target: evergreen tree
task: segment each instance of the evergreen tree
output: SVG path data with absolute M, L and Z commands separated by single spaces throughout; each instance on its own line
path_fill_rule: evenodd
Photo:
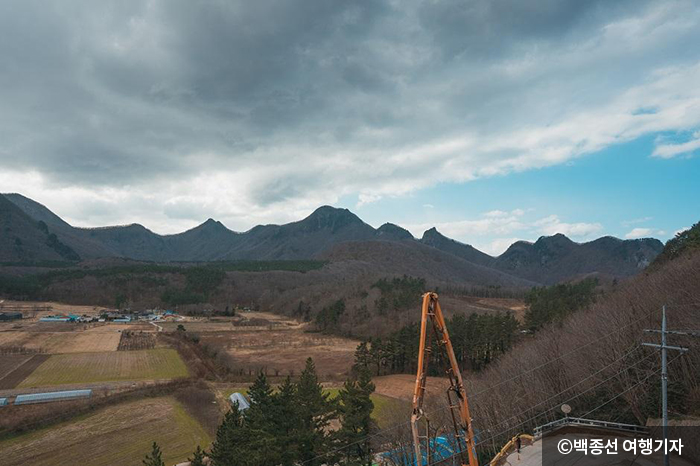
M 187 460 L 190 461 L 190 466 L 205 466 L 204 460 L 205 454 L 205 452 L 201 449 L 202 448 L 198 445 L 192 457 Z
M 368 348 L 368 344 L 366 341 L 362 341 L 357 347 L 354 354 L 354 361 L 353 370 L 358 371 L 362 368 L 367 368 L 370 363 L 370 353 Z
M 212 462 L 212 466 L 244 466 L 252 463 L 247 462 L 249 445 L 247 441 L 251 436 L 249 430 L 244 424 L 244 420 L 238 408 L 238 404 L 234 404 L 231 409 L 225 416 L 223 421 L 217 430 L 216 437 L 211 449 L 209 456 Z
M 280 464 L 283 466 L 292 466 L 297 462 L 299 455 L 299 429 L 300 421 L 299 410 L 297 406 L 297 387 L 291 381 L 290 377 L 287 377 L 284 383 L 280 386 L 278 391 L 274 396 L 275 417 L 277 421 L 275 425 L 275 436 L 280 449 Z
M 266 376 L 263 371 L 260 371 L 254 382 L 248 390 L 248 396 L 251 402 L 250 407 L 245 416 L 248 422 L 256 427 L 261 428 L 268 422 L 268 418 L 272 415 L 271 408 L 273 401 L 273 391 L 267 380 Z
M 351 379 L 345 382 L 344 386 L 339 395 L 340 399 L 339 411 L 341 420 L 341 427 L 336 436 L 341 446 L 352 445 L 343 450 L 342 463 L 349 466 L 372 466 L 372 453 L 369 438 L 373 425 L 371 415 L 374 407 L 371 396 L 375 389 L 369 369 L 364 369 L 359 372 L 357 379 Z
M 250 407 L 245 413 L 246 426 L 252 438 L 248 446 L 251 453 L 251 460 L 254 456 L 256 466 L 275 466 L 279 464 L 282 451 L 281 446 L 275 436 L 278 429 L 273 391 L 267 380 L 265 374 L 261 371 L 249 390 L 248 395 L 251 401 Z
M 318 466 L 325 462 L 322 458 L 317 457 L 327 453 L 329 442 L 326 430 L 334 411 L 334 403 L 328 399 L 328 394 L 323 394 L 323 389 L 318 379 L 312 358 L 308 358 L 303 372 L 297 385 L 297 404 L 299 419 L 299 461 L 306 466 Z
M 152 450 L 150 455 L 146 455 L 145 459 L 142 461 L 144 466 L 165 466 L 165 465 L 162 459 L 162 454 L 158 444 L 154 441 L 152 446 Z

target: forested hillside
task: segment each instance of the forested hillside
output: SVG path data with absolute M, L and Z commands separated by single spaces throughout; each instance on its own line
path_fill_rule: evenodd
M 642 341 L 654 341 L 654 336 L 643 332 L 644 328 L 660 328 L 661 306 L 666 305 L 669 327 L 675 329 L 700 329 L 700 250 L 679 256 L 628 282 L 617 285 L 615 290 L 598 299 L 595 303 L 557 322 L 545 326 L 534 338 L 519 345 L 480 374 L 473 374 L 467 377 L 476 426 L 489 434 L 483 442 L 501 446 L 503 439 L 560 417 L 559 407 L 563 402 L 573 406 L 572 416 L 646 424 L 647 417 L 657 417 L 659 412 L 659 360 L 657 351 L 641 346 Z M 700 415 L 700 348 L 697 341 L 679 336 L 673 338 L 673 343 L 691 347 L 691 351 L 681 356 L 671 355 L 669 370 L 670 409 L 672 413 Z

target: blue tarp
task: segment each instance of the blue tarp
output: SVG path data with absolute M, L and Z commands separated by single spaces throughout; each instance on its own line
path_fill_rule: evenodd
M 430 441 L 431 449 L 431 462 L 437 462 L 451 457 L 455 455 L 454 447 L 454 443 L 450 441 L 447 437 L 438 437 Z M 416 466 L 416 462 L 412 446 L 407 448 L 393 450 L 380 454 L 385 458 L 389 459 L 394 464 L 404 466 Z M 423 447 L 422 466 L 427 466 L 427 456 Z

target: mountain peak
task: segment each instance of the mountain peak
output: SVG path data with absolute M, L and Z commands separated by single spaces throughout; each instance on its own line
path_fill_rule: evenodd
M 307 218 L 323 216 L 350 217 L 360 219 L 356 215 L 346 208 L 341 208 L 335 207 L 328 205 L 323 205 L 314 210 Z
M 351 225 L 364 225 L 364 222 L 357 216 L 349 210 L 344 208 L 339 208 L 325 205 L 318 208 L 307 217 L 297 223 L 303 226 L 306 231 L 313 231 L 325 229 L 329 229 L 336 231 L 344 227 Z
M 447 237 L 441 233 L 434 227 L 432 227 L 424 232 L 420 242 L 424 244 L 449 253 L 473 263 L 487 266 L 493 261 L 492 257 L 478 250 L 472 246 L 452 239 Z
M 395 240 L 414 239 L 413 235 L 407 230 L 397 225 L 387 222 L 379 227 L 377 230 L 377 235 L 380 239 Z
M 542 236 L 537 240 L 535 244 L 539 244 L 560 245 L 562 246 L 567 245 L 576 244 L 575 242 L 562 233 L 555 233 L 554 235 L 548 236 Z
M 207 220 L 200 225 L 200 227 L 210 227 L 208 228 L 215 227 L 223 227 L 225 228 L 223 224 L 220 222 L 211 218 L 208 218 Z
M 441 234 L 434 226 L 424 232 L 421 241 L 425 242 L 426 241 L 432 239 L 448 239 L 447 237 L 442 234 Z

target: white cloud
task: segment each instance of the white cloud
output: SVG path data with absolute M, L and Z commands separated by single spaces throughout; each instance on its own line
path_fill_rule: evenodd
M 694 139 L 691 140 L 684 143 L 674 144 L 670 143 L 659 143 L 658 142 L 651 156 L 667 159 L 675 157 L 679 155 L 690 154 L 699 149 L 700 149 L 700 132 L 695 132 L 693 135 Z
M 512 244 L 521 239 L 521 238 L 512 237 L 510 238 L 498 238 L 492 241 L 486 245 L 482 246 L 482 251 L 493 256 L 497 256 L 501 254 L 507 250 Z
M 361 206 L 379 201 L 382 197 L 381 195 L 371 194 L 360 193 L 358 197 L 359 200 L 357 204 L 357 207 L 361 207 Z
M 652 234 L 654 230 L 650 228 L 635 228 L 628 232 L 625 236 L 626 239 L 635 239 L 639 238 L 648 237 Z
M 553 235 L 559 233 L 569 236 L 584 238 L 587 238 L 595 234 L 598 234 L 604 229 L 600 223 L 570 223 L 562 222 L 557 215 L 551 215 L 534 222 L 534 226 L 544 235 Z
M 604 227 L 599 223 L 586 223 L 582 222 L 572 223 L 562 222 L 558 215 L 552 215 L 542 218 L 531 218 L 526 215 L 533 210 L 516 209 L 509 212 L 498 210 L 486 212 L 479 219 L 417 224 L 403 225 L 415 236 L 420 238 L 425 230 L 434 227 L 446 236 L 474 246 L 490 254 L 497 254 L 501 252 L 518 239 L 529 238 L 536 238 L 542 235 L 549 236 L 558 233 L 564 234 L 576 240 L 589 240 L 595 235 L 600 235 Z
M 682 227 L 674 232 L 674 237 L 683 232 L 690 229 L 692 227 Z
M 649 221 L 653 219 L 653 217 L 647 216 L 648 217 L 644 217 L 628 220 L 623 221 L 620 223 L 624 226 L 629 226 L 635 224 L 644 223 Z

